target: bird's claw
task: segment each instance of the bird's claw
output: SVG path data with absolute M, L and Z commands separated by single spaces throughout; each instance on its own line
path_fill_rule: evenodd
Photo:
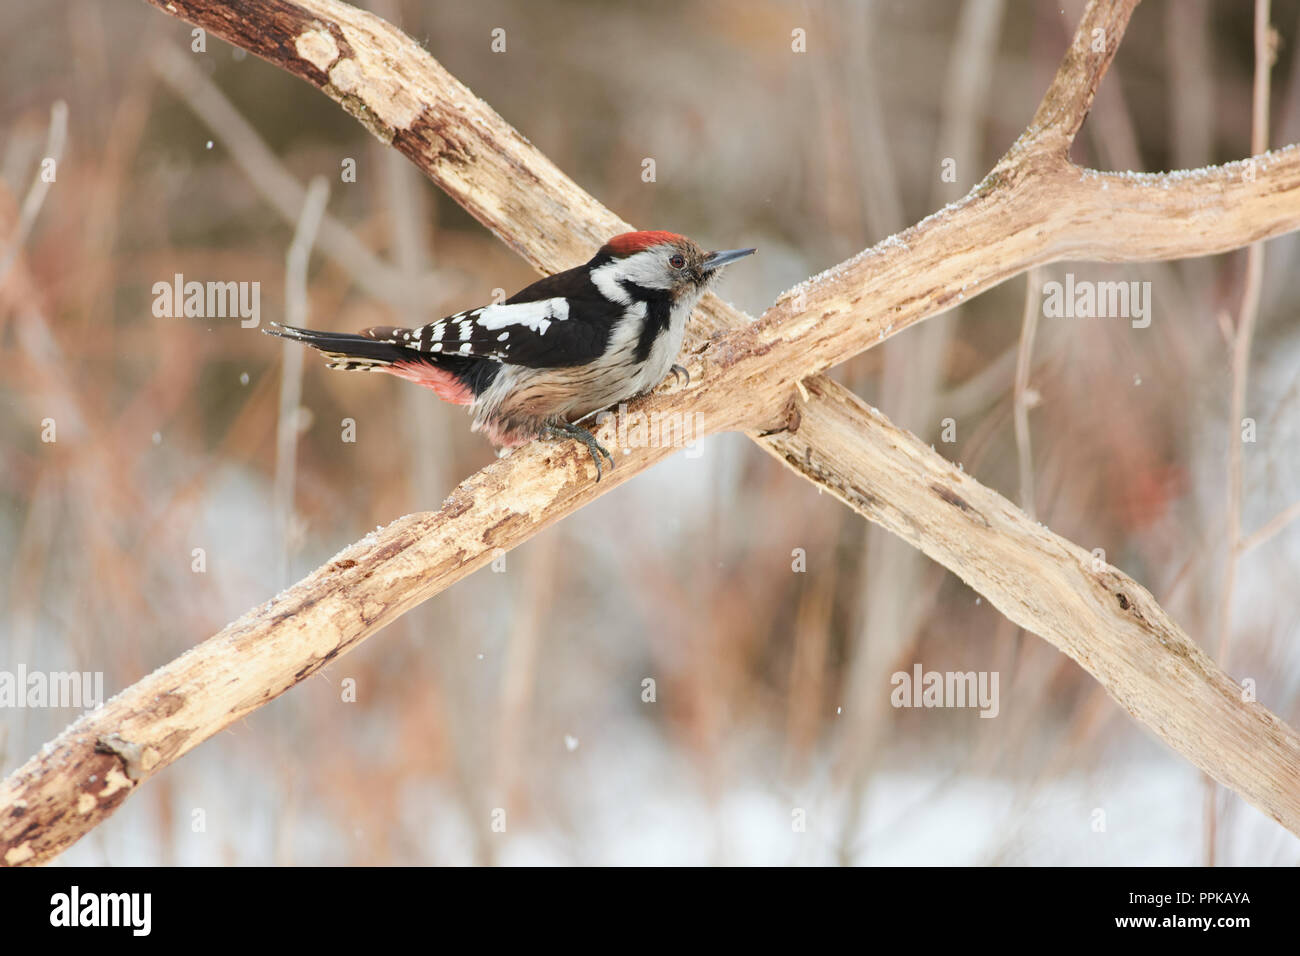
M 684 366 L 677 364 L 673 364 L 670 370 L 674 377 L 676 382 L 680 382 L 683 377 L 685 380 L 685 385 L 689 386 L 691 380 L 689 372 Z
M 591 456 L 597 471 L 596 481 L 599 482 L 603 473 L 601 454 L 607 459 L 611 470 L 615 467 L 615 461 L 610 452 L 599 443 L 591 432 L 580 426 L 565 422 L 561 422 L 544 427 L 543 436 L 551 438 L 573 438 L 586 446 Z

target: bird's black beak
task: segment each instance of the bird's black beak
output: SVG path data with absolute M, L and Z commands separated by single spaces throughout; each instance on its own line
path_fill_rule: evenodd
M 714 270 L 754 253 L 756 249 L 748 248 L 709 252 L 701 267 L 702 271 L 709 272 Z

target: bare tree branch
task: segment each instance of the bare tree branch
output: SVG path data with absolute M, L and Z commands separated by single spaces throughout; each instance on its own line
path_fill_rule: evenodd
M 1149 594 L 1113 568 L 1090 569 L 1090 557 L 1036 525 L 1004 500 L 924 450 L 818 372 L 913 323 L 1033 266 L 1065 257 L 1132 260 L 1199 255 L 1232 248 L 1300 226 L 1300 150 L 1258 156 L 1246 177 L 1243 164 L 1161 177 L 1094 173 L 1070 165 L 1061 146 L 1078 130 L 1134 3 L 1093 2 L 1039 117 L 985 181 L 961 201 L 785 295 L 755 323 L 711 296 L 704 302 L 688 350 L 693 384 L 656 393 L 639 406 L 643 412 L 698 415 L 705 432 L 747 429 L 771 451 L 979 587 L 1013 620 L 1054 642 L 1094 674 L 1127 709 L 1187 757 L 1289 828 L 1300 833 L 1300 740 L 1262 706 L 1243 702 L 1233 684 L 1171 624 Z M 439 512 L 406 516 L 342 552 L 329 564 L 80 720 L 0 786 L 0 856 L 9 863 L 47 860 L 109 815 L 140 782 L 205 739 L 313 673 L 410 608 L 489 562 L 495 548 L 510 548 L 672 453 L 670 446 L 627 449 L 613 474 L 594 486 L 589 458 L 571 448 L 535 442 L 463 481 Z M 314 83 L 403 153 L 513 248 L 546 271 L 571 266 L 626 223 L 594 201 L 399 30 L 336 0 L 149 0 Z M 1081 36 L 1100 27 L 1106 38 L 1105 55 L 1085 55 Z M 606 428 L 601 440 L 614 448 L 617 436 Z
M 1126 575 L 1044 527 L 846 391 L 820 377 L 804 383 L 812 399 L 800 408 L 800 429 L 768 439 L 764 446 L 793 470 L 824 487 L 862 515 L 892 531 L 952 571 L 1016 623 L 1049 641 L 1088 671 L 1132 715 L 1210 775 L 1295 832 L 1300 825 L 1300 736 L 1265 708 L 1254 702 L 1170 619 L 1149 592 Z
M 1113 60 L 1138 0 L 1111 0 L 1089 3 L 1076 30 L 1071 43 L 1021 142 L 1040 144 L 1049 152 L 1064 160 L 1071 144 L 1090 110 L 1102 78 Z

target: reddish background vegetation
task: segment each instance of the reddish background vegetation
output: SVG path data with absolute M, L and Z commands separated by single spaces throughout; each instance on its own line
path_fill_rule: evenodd
M 637 479 L 416 610 L 357 651 L 165 771 L 64 859 L 89 863 L 830 862 L 1193 862 L 1200 859 L 1201 784 L 1194 770 L 1139 729 L 1071 661 L 1006 621 L 957 580 L 780 469 L 739 436 L 720 436 Z M 52 101 L 68 103 L 68 143 L 38 220 L 0 290 L 0 668 L 103 671 L 110 694 L 199 641 L 380 523 L 438 505 L 459 478 L 492 459 L 462 411 L 388 377 L 330 373 L 310 355 L 303 376 L 293 513 L 282 535 L 275 505 L 282 345 L 235 321 L 154 318 L 152 284 L 173 279 L 260 281 L 262 322 L 284 318 L 286 253 L 295 228 L 264 196 L 276 176 L 329 181 L 328 213 L 371 251 L 432 291 L 417 308 L 395 306 L 366 286 L 365 263 L 315 253 L 309 270 L 310 324 L 338 330 L 426 321 L 526 285 L 533 272 L 319 92 L 213 38 L 194 54 L 187 26 L 136 3 L 61 0 L 0 7 L 0 236 L 11 236 L 45 148 Z M 397 22 L 604 204 L 641 227 L 677 230 L 712 248 L 757 245 L 760 254 L 725 278 L 719 294 L 756 315 L 784 289 L 963 195 L 1024 127 L 1059 60 L 1081 4 L 1008 2 L 982 47 L 951 2 L 628 4 L 374 1 L 370 8 Z M 1194 638 L 1213 650 L 1222 591 L 1231 361 L 1223 330 L 1241 305 L 1245 253 L 1164 265 L 1054 265 L 1042 277 L 1151 282 L 1151 327 L 1116 319 L 1040 319 L 1030 381 L 1040 400 L 1030 415 L 1037 518 L 1141 580 Z M 1104 169 L 1161 170 L 1221 162 L 1250 154 L 1252 21 L 1247 3 L 1148 0 L 1140 6 L 1076 147 L 1075 160 Z M 833 375 L 994 488 L 1019 498 L 1013 391 L 1025 280 L 1007 284 L 835 370 Z M 1300 346 L 1295 239 L 1269 243 L 1247 401 L 1259 440 L 1244 447 L 1243 530 L 1249 535 L 1300 498 Z M 1256 680 L 1258 698 L 1293 726 L 1300 721 L 1300 659 L 1293 587 L 1300 574 L 1300 522 L 1261 542 L 1243 557 L 1235 589 L 1230 674 Z M 1000 714 L 890 708 L 890 673 L 924 669 L 999 672 Z M 1300 140 L 1300 3 L 1277 2 L 1271 144 Z M 1234 798 L 1223 797 L 1222 862 L 1297 863 L 1300 843 Z M 75 710 L 0 710 L 0 768 L 7 773 L 75 716 Z M 202 94 L 169 77 L 165 47 L 219 90 L 247 126 L 200 119 Z M 247 170 L 256 137 L 273 165 Z M 490 829 L 495 807 L 509 807 L 506 834 Z M 953 80 L 957 63 L 973 63 L 976 82 Z M 344 158 L 356 160 L 357 182 L 339 181 Z M 794 28 L 807 31 L 807 53 L 791 52 Z M 57 442 L 40 440 L 45 418 L 57 422 Z

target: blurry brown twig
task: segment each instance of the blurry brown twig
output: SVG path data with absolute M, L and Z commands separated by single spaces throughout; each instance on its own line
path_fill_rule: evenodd
M 1237 547 L 1238 554 L 1244 554 L 1273 537 L 1290 523 L 1300 517 L 1300 501 L 1296 501 L 1248 536 L 1239 540 Z
M 45 162 L 52 162 L 56 169 L 66 143 L 68 110 L 67 105 L 63 100 L 56 100 L 51 107 L 50 122 L 44 154 L 34 174 L 30 188 L 24 199 L 14 232 L 6 244 L 0 247 L 0 282 L 2 282 L 20 251 L 41 209 L 53 178 L 46 178 Z
M 289 172 L 253 128 L 188 55 L 171 46 L 161 46 L 148 61 L 153 70 L 225 146 L 236 165 L 261 196 L 287 223 L 296 224 L 306 197 L 306 188 Z M 446 270 L 414 275 L 383 260 L 358 239 L 346 225 L 326 213 L 320 225 L 317 247 L 372 297 L 408 309 L 423 307 L 429 300 L 455 292 L 454 274 Z
M 1028 417 L 1029 410 L 1036 404 L 1035 396 L 1029 387 L 1029 380 L 1038 318 L 1041 308 L 1042 271 L 1036 268 L 1029 270 L 1027 277 L 1026 294 L 1014 387 L 1014 416 L 1015 436 L 1019 466 L 1019 493 L 1021 508 L 1032 518 L 1036 514 L 1033 464 Z
M 840 831 L 840 856 L 845 861 L 852 835 L 860 829 L 860 812 L 868 803 L 862 798 L 880 748 L 877 743 L 886 723 L 887 699 L 869 691 L 887 681 L 889 673 L 910 651 L 928 607 L 917 598 L 926 569 L 921 555 L 876 525 L 866 525 L 866 559 L 863 563 L 863 619 L 850 664 L 848 694 L 853 698 L 876 701 L 876 706 L 855 708 L 852 717 L 841 724 L 842 767 L 851 789 Z M 948 63 L 934 163 L 941 169 L 950 164 L 955 177 L 971 183 L 985 167 L 978 146 L 985 116 L 986 94 L 995 61 L 1005 9 L 1004 0 L 963 0 Z M 941 384 L 961 316 L 960 305 L 926 323 L 915 335 L 890 340 L 883 349 L 884 368 L 880 385 L 881 401 L 895 417 L 930 441 L 937 424 Z M 878 147 L 871 152 L 872 159 L 889 153 L 883 120 L 875 115 L 873 125 Z M 946 195 L 942 176 L 931 184 L 930 205 L 941 206 Z M 863 90 L 858 99 L 866 104 L 879 95 L 875 90 Z M 877 186 L 902 195 L 896 183 L 884 179 Z M 898 229 L 904 221 L 899 207 L 889 230 Z
M 1216 659 L 1226 668 L 1238 563 L 1241 554 L 1242 450 L 1250 355 L 1259 308 L 1264 268 L 1264 243 L 1256 242 L 1248 246 L 1246 273 L 1239 315 L 1231 342 L 1232 389 L 1228 427 L 1228 476 L 1225 508 L 1227 525 L 1224 581 L 1218 609 Z M 1254 27 L 1254 68 L 1251 151 L 1260 154 L 1267 149 L 1270 94 L 1269 78 L 1275 53 L 1271 39 L 1270 0 L 1256 0 Z M 1211 867 L 1215 863 L 1217 835 L 1217 785 L 1212 778 L 1206 777 L 1205 816 L 1205 863 Z
M 962 200 L 783 296 L 755 323 L 711 296 L 704 303 L 683 360 L 693 371 L 689 386 L 659 391 L 640 404 L 641 411 L 693 414 L 705 433 L 743 429 L 775 456 L 970 581 L 1008 617 L 1070 654 L 1131 713 L 1187 758 L 1294 832 L 1300 832 L 1300 737 L 1263 707 L 1242 701 L 1239 689 L 1181 631 L 1137 583 L 1045 529 L 818 372 L 1034 265 L 1066 257 L 1139 260 L 1208 254 L 1300 227 L 1300 149 L 1255 157 L 1249 179 L 1241 163 L 1190 173 L 1133 177 L 1080 170 L 1067 155 L 1136 0 L 1094 0 L 1030 127 L 984 181 Z M 326 665 L 415 605 L 675 451 L 665 444 L 624 450 L 617 469 L 596 486 L 588 457 L 571 447 L 534 442 L 464 480 L 436 513 L 410 514 L 344 550 L 325 566 L 77 722 L 0 785 L 0 855 L 8 864 L 47 860 L 106 818 L 151 774 Z M 331 95 L 379 137 L 403 152 L 463 206 L 537 266 L 551 271 L 581 261 L 609 235 L 626 228 L 398 29 L 338 0 L 149 0 L 299 75 Z M 600 439 L 616 444 L 614 429 L 606 426 Z
M 293 344 L 286 340 L 284 345 L 277 425 L 274 508 L 276 517 L 279 564 L 278 587 L 287 586 L 293 522 L 293 507 L 300 420 L 299 412 L 303 370 L 303 350 L 288 347 Z M 299 327 L 306 326 L 309 313 L 307 275 L 310 256 L 329 196 L 328 182 L 318 175 L 312 179 L 306 192 L 295 232 L 286 257 L 285 308 L 287 324 Z

